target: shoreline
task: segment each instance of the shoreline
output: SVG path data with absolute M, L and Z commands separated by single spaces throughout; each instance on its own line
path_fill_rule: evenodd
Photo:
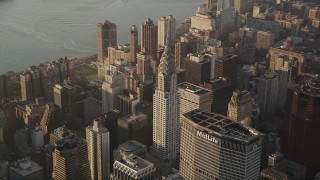
M 28 66 L 23 70 L 19 71 L 8 70 L 7 72 L 3 73 L 0 74 L 0 76 L 6 75 L 10 74 L 10 75 L 14 74 L 17 75 L 21 74 L 25 71 L 30 67 L 38 67 L 44 64 L 48 64 L 53 62 L 57 60 L 62 58 L 66 58 L 70 60 L 71 61 L 79 61 L 75 63 L 81 63 L 82 61 L 86 61 L 90 60 L 90 62 L 97 59 L 97 54 L 93 54 L 93 55 L 82 57 L 70 57 L 64 56 L 66 57 L 60 57 L 52 60 L 46 61 L 43 62 L 36 65 L 32 65 Z M 86 63 L 88 63 L 87 61 Z

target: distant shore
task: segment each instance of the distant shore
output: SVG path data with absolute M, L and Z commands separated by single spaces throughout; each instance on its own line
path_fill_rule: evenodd
M 77 62 L 74 64 L 78 65 L 77 64 L 85 63 L 84 62 L 88 64 L 93 61 L 97 59 L 97 54 L 94 54 L 94 55 L 83 57 L 75 58 L 77 57 L 70 57 L 72 58 L 64 57 L 67 58 L 72 61 L 73 61 Z M 35 65 L 28 66 L 27 68 L 21 71 L 16 71 L 10 70 L 5 73 L 1 73 L 0 76 L 2 75 L 11 74 L 17 74 L 17 75 L 22 73 L 30 67 L 35 66 L 40 66 L 42 64 L 50 63 L 56 60 L 55 58 L 54 60 L 48 61 L 46 61 L 42 63 Z

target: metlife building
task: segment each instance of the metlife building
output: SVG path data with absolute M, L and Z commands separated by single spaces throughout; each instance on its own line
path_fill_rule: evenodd
M 261 138 L 262 134 L 254 129 L 250 128 L 228 119 L 222 115 L 214 113 L 209 113 L 197 110 L 195 110 L 183 115 L 181 119 L 181 136 L 180 159 L 180 174 L 185 180 L 204 179 L 220 180 L 224 179 L 237 180 L 254 180 L 259 179 L 261 154 Z

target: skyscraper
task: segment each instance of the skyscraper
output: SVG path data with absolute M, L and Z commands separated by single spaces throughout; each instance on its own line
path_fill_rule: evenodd
M 234 6 L 236 10 L 239 14 L 243 14 L 247 12 L 252 12 L 253 8 L 253 0 L 234 0 Z
M 184 42 L 177 42 L 175 45 L 175 62 L 176 68 L 183 69 L 185 69 L 185 61 L 188 54 L 189 53 L 195 53 L 195 49 L 196 43 Z
M 257 35 L 256 31 L 252 28 L 243 27 L 242 29 L 241 27 L 239 31 L 240 41 L 238 49 L 239 53 L 239 58 L 243 63 L 250 64 L 254 64 L 256 61 L 255 57 L 256 41 Z
M 212 63 L 212 60 L 207 56 L 203 54 L 191 54 L 190 52 L 184 62 L 185 66 L 185 81 L 195 85 L 200 86 L 204 84 L 204 82 L 206 82 L 210 81 L 210 77 L 211 73 L 214 69 L 214 60 Z
M 230 101 L 228 105 L 228 111 L 227 115 L 229 119 L 247 126 L 251 127 L 252 125 L 251 117 L 252 115 L 252 108 L 253 100 L 251 97 L 249 92 L 247 91 L 234 91 Z
M 137 63 L 137 59 L 136 55 L 137 57 L 138 47 L 138 31 L 135 25 L 133 25 L 131 26 L 130 43 L 130 62 L 133 62 L 135 64 Z
M 215 61 L 214 72 L 214 77 L 217 77 L 222 76 L 230 78 L 231 81 L 235 84 L 237 80 L 238 64 L 238 59 L 239 59 L 237 55 L 229 54 L 222 57 L 217 58 Z
M 219 1 L 217 6 L 218 12 L 217 10 L 216 16 L 217 22 L 216 27 L 219 32 L 219 37 L 226 37 L 231 33 L 239 29 L 239 16 L 233 7 L 231 8 L 227 8 L 231 5 L 227 2 L 229 1 L 230 2 L 234 0 L 220 0 L 222 1 L 222 5 L 223 6 L 219 7 Z M 224 8 L 221 10 L 219 10 L 219 8 Z M 223 3 L 226 2 L 228 3 Z
M 34 67 L 29 67 L 27 71 L 26 71 L 20 75 L 21 96 L 21 98 L 24 102 L 24 100 L 29 100 L 33 99 L 42 95 L 41 76 L 39 69 L 38 69 L 33 66 Z
M 269 68 L 275 71 L 279 76 L 278 90 L 277 105 L 277 110 L 279 110 L 283 109 L 284 106 L 286 101 L 287 91 L 288 85 L 291 79 L 292 71 L 293 67 L 290 64 L 289 56 L 281 54 L 274 54 L 272 58 L 273 60 L 274 61 L 270 61 L 270 65 Z
M 167 41 L 167 44 L 160 60 L 160 63 L 158 69 L 157 82 L 157 86 L 155 92 L 153 96 L 153 149 L 158 158 L 163 161 L 169 162 L 171 166 L 175 166 L 178 162 L 179 142 L 179 114 L 180 96 L 177 89 L 177 80 L 176 69 L 174 64 L 173 57 L 170 46 L 169 41 Z
M 98 118 L 93 121 L 93 126 L 90 126 L 86 128 L 86 137 L 88 148 L 88 154 L 89 164 L 91 172 L 91 179 L 96 180 L 105 180 L 109 179 L 110 175 L 110 139 L 109 135 L 110 133 L 107 129 L 102 126 L 102 121 Z
M 146 53 L 146 51 L 144 47 L 136 56 L 137 56 L 137 74 L 139 77 L 140 82 L 142 83 L 149 79 L 151 79 L 152 72 L 151 71 L 151 64 L 150 55 Z
M 217 9 L 218 11 L 223 10 L 225 10 L 233 7 L 234 5 L 234 0 L 217 0 Z
M 286 106 L 286 110 L 283 133 L 281 139 L 284 155 L 288 159 L 298 163 L 306 167 L 306 179 L 312 179 L 316 173 L 320 171 L 320 153 L 320 135 L 319 131 L 320 127 L 320 82 L 315 81 L 308 85 L 300 85 L 296 84 L 289 87 L 287 98 Z
M 277 74 L 273 71 L 267 71 L 264 75 L 258 78 L 258 96 L 257 103 L 259 104 L 261 112 L 261 118 L 263 119 L 268 116 L 274 115 L 276 111 L 276 107 L 278 91 L 279 78 Z M 262 122 L 265 123 L 267 122 Z
M 152 20 L 149 17 L 147 20 L 142 23 L 141 30 L 141 49 L 144 48 L 145 48 L 147 53 L 151 56 L 151 59 L 155 60 L 157 53 L 157 28 L 154 24 Z
M 223 77 L 216 77 L 218 78 L 211 79 L 210 82 L 206 82 L 204 83 L 204 87 L 212 91 L 212 99 L 211 112 L 214 112 L 225 115 L 227 114 L 228 107 L 228 104 L 232 95 L 233 91 L 233 85 L 229 78 Z
M 96 27 L 97 39 L 98 60 L 99 62 L 104 63 L 105 63 L 105 58 L 108 57 L 108 47 L 116 46 L 117 44 L 117 33 L 116 24 L 109 22 L 111 21 L 106 20 L 106 21 L 102 23 L 98 23 Z
M 194 110 L 184 115 L 181 120 L 181 135 L 180 158 L 180 174 L 185 180 L 204 179 L 259 179 L 261 154 L 261 133 L 253 129 L 232 121 L 222 115 L 214 113 L 209 113 L 197 110 Z
M 106 81 L 103 83 L 102 88 L 102 104 L 103 102 L 102 109 L 103 113 L 107 113 L 112 111 L 113 110 L 118 108 L 119 110 L 119 100 L 118 95 L 122 93 L 123 87 L 124 75 L 115 70 L 113 71 L 108 71 L 106 74 Z
M 176 36 L 176 19 L 171 15 L 170 15 L 166 17 L 165 16 L 161 17 L 158 21 L 158 45 L 163 46 L 167 45 L 166 44 L 166 40 L 169 39 L 170 44 L 173 45 L 174 45 Z M 170 37 L 167 37 L 168 36 Z
M 149 127 L 148 116 L 138 111 L 136 113 L 129 115 L 127 115 L 118 119 L 118 135 L 119 133 L 118 140 L 118 144 L 123 143 L 129 140 L 135 140 L 144 144 L 147 144 L 150 136 L 148 133 L 149 132 L 148 125 Z
M 71 86 L 66 84 L 62 85 L 56 84 L 53 88 L 55 109 L 57 120 L 56 125 L 60 126 L 64 124 L 66 124 L 70 127 L 69 125 L 72 125 L 74 121 L 75 120 L 67 117 L 71 115 L 75 115 L 76 109 L 75 88 Z
M 53 169 L 52 178 L 56 180 L 65 179 L 69 179 L 86 180 L 90 179 L 90 171 L 88 157 L 87 144 L 85 140 L 76 136 L 75 134 L 58 134 L 60 140 L 54 141 L 54 148 L 52 153 L 53 165 Z M 62 131 L 59 133 L 63 133 L 66 131 Z

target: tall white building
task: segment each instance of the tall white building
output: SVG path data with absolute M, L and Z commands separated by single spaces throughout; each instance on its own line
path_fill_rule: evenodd
M 91 173 L 91 179 L 98 180 L 105 180 L 109 179 L 110 175 L 110 133 L 107 129 L 102 126 L 102 121 L 101 123 L 100 119 L 95 119 L 93 122 L 93 126 L 90 126 L 86 128 L 86 137 L 88 148 L 88 156 Z
M 167 45 L 166 44 L 167 37 L 169 34 L 168 40 L 169 38 L 170 44 L 174 45 L 173 44 L 175 43 L 176 33 L 176 19 L 171 15 L 170 15 L 166 17 L 165 16 L 161 17 L 158 21 L 158 45 L 163 46 Z
M 118 95 L 121 94 L 124 84 L 123 86 L 124 78 L 122 73 L 121 73 L 117 70 L 110 70 L 109 72 L 108 70 L 105 76 L 105 81 L 102 86 L 102 112 L 105 113 L 111 112 L 111 111 L 115 109 L 119 109 L 119 100 Z
M 153 149 L 159 159 L 163 161 L 169 162 L 171 166 L 176 166 L 178 161 L 179 143 L 179 116 L 180 96 L 178 92 L 177 85 L 177 76 L 169 41 L 167 41 L 167 44 L 162 55 L 158 69 L 157 82 L 157 86 L 153 98 Z
M 209 13 L 208 14 L 207 7 L 204 5 L 199 5 L 196 12 L 191 18 L 191 29 L 197 29 L 203 31 L 211 31 L 215 29 L 216 27 L 216 21 L 214 17 Z

